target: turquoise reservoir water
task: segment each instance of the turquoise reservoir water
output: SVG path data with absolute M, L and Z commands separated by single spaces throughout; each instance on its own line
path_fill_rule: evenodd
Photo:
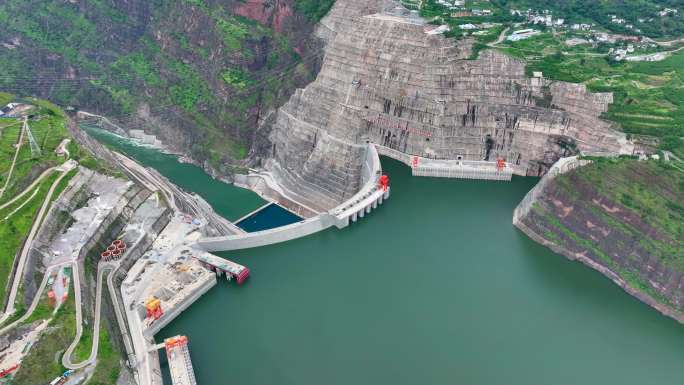
M 84 130 L 99 141 L 136 160 L 147 167 L 152 167 L 184 190 L 197 193 L 210 203 L 219 214 L 230 220 L 235 220 L 253 211 L 267 202 L 251 191 L 233 186 L 214 179 L 200 168 L 192 164 L 180 163 L 177 156 L 163 153 L 156 149 L 140 145 L 131 140 L 92 126 L 80 125 Z
M 382 207 L 345 230 L 334 229 L 282 244 L 222 255 L 250 267 L 252 275 L 242 287 L 223 281 L 200 299 L 158 335 L 158 339 L 179 334 L 187 334 L 198 383 L 202 385 L 351 385 L 585 385 L 680 385 L 684 383 L 684 327 L 635 300 L 598 273 L 535 244 L 511 225 L 512 210 L 537 180 L 517 177 L 510 183 L 410 177 L 410 169 L 394 161 L 383 159 L 383 167 L 392 179 L 392 196 Z M 183 167 L 171 159 L 166 167 Z M 187 177 L 202 179 L 202 175 L 192 174 Z M 226 202 L 210 200 L 217 206 Z
M 345 230 L 333 229 L 310 237 L 278 245 L 222 255 L 250 267 L 252 275 L 242 288 L 223 281 L 161 332 L 159 337 L 188 334 L 198 382 L 203 385 L 243 384 L 342 385 L 354 384 L 373 385 L 459 384 L 470 385 L 567 385 L 588 384 L 679 385 L 684 383 L 684 327 L 635 300 L 598 273 L 535 244 L 511 225 L 512 210 L 537 180 L 517 177 L 511 183 L 414 178 L 405 166 L 383 158 L 383 166 L 392 179 L 393 195 L 380 209 Z

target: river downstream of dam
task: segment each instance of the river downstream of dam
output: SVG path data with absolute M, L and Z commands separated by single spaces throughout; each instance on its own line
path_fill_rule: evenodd
M 383 168 L 392 180 L 392 196 L 382 207 L 344 230 L 331 229 L 309 237 L 277 245 L 222 254 L 250 268 L 252 275 L 242 287 L 223 280 L 157 335 L 157 339 L 180 334 L 187 335 L 198 384 L 382 385 L 451 384 L 476 385 L 567 385 L 588 384 L 681 385 L 684 373 L 684 327 L 636 300 L 594 270 L 566 259 L 533 242 L 511 225 L 512 211 L 538 179 L 515 177 L 512 182 L 469 181 L 411 177 L 408 167 L 383 157 Z M 257 196 L 226 184 L 225 194 L 203 195 L 223 215 L 234 219 L 263 204 Z M 156 167 L 174 182 L 182 175 L 191 190 L 207 177 L 199 168 L 185 169 L 171 156 Z M 149 149 L 124 148 L 125 143 L 105 141 L 148 165 Z

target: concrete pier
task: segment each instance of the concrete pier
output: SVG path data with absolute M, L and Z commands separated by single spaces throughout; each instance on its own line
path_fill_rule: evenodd
M 188 345 L 188 339 L 184 336 L 178 336 L 166 339 L 164 343 L 168 360 L 171 377 L 173 385 L 197 385 L 191 360 Z
M 192 256 L 203 264 L 202 265 L 216 272 L 217 277 L 220 277 L 221 273 L 225 273 L 227 279 L 230 280 L 235 277 L 238 284 L 241 284 L 249 277 L 250 271 L 247 267 L 226 259 L 214 255 L 206 252 L 201 252 Z

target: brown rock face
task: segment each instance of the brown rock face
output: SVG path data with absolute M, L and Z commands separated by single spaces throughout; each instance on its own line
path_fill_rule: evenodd
M 530 237 L 573 260 L 578 260 L 601 272 L 631 294 L 665 314 L 684 323 L 684 206 L 684 177 L 677 169 L 653 162 L 624 161 L 611 163 L 604 161 L 576 169 L 556 178 L 543 186 L 524 214 L 516 217 L 513 222 Z
M 362 146 L 369 141 L 408 154 L 439 159 L 494 160 L 501 158 L 515 165 L 515 172 L 524 175 L 540 175 L 559 157 L 579 151 L 616 153 L 632 151 L 625 137 L 598 117 L 612 101 L 612 94 L 592 94 L 582 85 L 548 81 L 542 78 L 526 78 L 524 62 L 492 50 L 481 53 L 477 60 L 469 60 L 473 41 L 448 39 L 430 32 L 434 27 L 402 8 L 382 9 L 383 1 L 339 0 L 319 28 L 319 33 L 327 42 L 325 58 L 317 79 L 303 90 L 299 90 L 279 111 L 270 137 L 272 145 L 262 156 L 269 159 L 264 163 L 285 189 L 299 196 L 314 208 L 329 209 L 351 195 L 357 190 Z
M 235 14 L 257 21 L 265 25 L 272 26 L 277 33 L 283 32 L 283 26 L 286 21 L 294 15 L 293 11 L 289 4 L 283 1 L 277 0 L 248 0 L 248 1 L 237 6 L 234 10 Z

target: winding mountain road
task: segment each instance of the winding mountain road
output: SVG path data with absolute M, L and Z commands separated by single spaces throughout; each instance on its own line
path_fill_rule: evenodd
M 103 278 L 106 271 L 110 272 L 109 277 L 114 269 L 110 264 L 103 263 L 98 267 L 97 282 L 95 300 L 95 308 L 93 326 L 92 343 L 90 355 L 87 359 L 79 363 L 73 363 L 72 356 L 74 351 L 78 345 L 82 336 L 83 330 L 83 321 L 82 302 L 80 286 L 80 280 L 77 263 L 75 263 L 73 272 L 76 309 L 76 336 L 62 357 L 62 365 L 68 369 L 81 369 L 95 362 L 97 356 L 99 344 L 99 338 L 101 315 L 102 292 Z
M 32 303 L 29 308 L 23 316 L 4 327 L 0 331 L 0 335 L 4 334 L 16 326 L 20 324 L 30 317 L 35 310 L 39 303 L 42 296 L 42 293 L 47 285 L 49 277 L 54 269 L 63 266 L 61 265 L 57 266 L 53 266 L 49 267 L 46 271 Z
M 42 221 L 50 206 L 52 196 L 62 180 L 69 172 L 78 165 L 75 161 L 71 160 L 66 162 L 58 168 L 62 173 L 52 184 L 34 221 L 30 231 L 25 241 L 22 249 L 20 253 L 16 271 L 12 280 L 12 285 L 8 297 L 6 308 L 2 317 L 0 318 L 0 322 L 4 321 L 16 310 L 14 306 L 21 279 L 23 275 L 27 257 L 31 249 L 35 237 L 42 224 Z
M 490 47 L 494 47 L 503 42 L 505 38 L 506 34 L 510 29 L 510 27 L 506 27 L 500 34 L 497 39 L 497 40 L 491 43 L 487 44 Z
M 51 167 L 46 170 L 27 187 L 23 191 L 16 195 L 10 200 L 4 204 L 0 205 L 0 210 L 10 206 L 25 195 L 35 187 L 47 176 L 55 170 L 55 167 Z

